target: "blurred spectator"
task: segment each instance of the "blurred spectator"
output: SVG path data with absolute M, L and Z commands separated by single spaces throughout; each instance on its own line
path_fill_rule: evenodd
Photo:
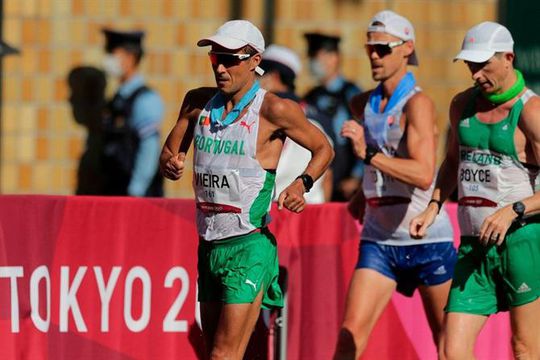
M 260 66 L 265 72 L 260 80 L 262 88 L 274 93 L 280 97 L 290 99 L 297 102 L 302 102 L 295 92 L 295 81 L 297 76 L 301 70 L 301 62 L 297 54 L 289 48 L 277 45 L 269 45 L 263 54 L 263 58 Z M 311 154 L 309 151 L 288 138 L 287 138 L 284 143 L 278 166 L 276 172 L 276 194 L 280 194 L 297 176 L 305 170 L 305 166 L 311 158 Z M 312 189 L 303 196 L 307 203 L 322 203 L 330 200 L 332 188 L 332 179 L 331 170 L 327 170 L 324 175 L 315 182 Z M 318 123 L 318 119 L 316 109 L 306 104 L 301 104 L 303 107 L 309 120 L 323 132 L 322 126 Z
M 142 41 L 145 33 L 140 31 L 124 32 L 108 29 L 103 29 L 106 41 L 105 48 L 107 55 L 104 62 L 105 72 L 110 76 L 119 79 L 120 85 L 114 97 L 108 102 L 103 120 L 104 139 L 103 156 L 103 166 L 106 173 L 104 195 L 159 196 L 163 196 L 163 180 L 159 172 L 158 166 L 160 150 L 160 138 L 159 131 L 164 112 L 163 102 L 158 94 L 147 86 L 143 78 L 138 71 L 138 67 L 143 55 Z
M 308 104 L 313 106 L 323 115 L 321 125 L 330 136 L 334 144 L 335 156 L 331 166 L 333 178 L 333 184 L 332 201 L 345 201 L 349 199 L 359 186 L 363 171 L 363 164 L 354 155 L 350 141 L 340 135 L 340 131 L 345 121 L 353 118 L 347 104 L 353 96 L 361 92 L 360 88 L 343 77 L 340 72 L 339 37 L 316 33 L 305 33 L 308 46 L 308 56 L 310 60 L 310 71 L 319 84 L 305 95 L 305 100 Z
M 104 194 L 105 178 L 105 173 L 102 164 L 103 142 L 102 119 L 106 103 L 105 100 L 105 94 L 106 80 L 104 72 L 96 68 L 87 66 L 81 66 L 71 70 L 68 76 L 68 83 L 70 90 L 70 96 L 69 101 L 71 105 L 74 118 L 77 123 L 86 127 L 88 132 L 85 149 L 83 154 L 80 159 L 77 175 L 77 182 L 76 195 L 99 195 Z

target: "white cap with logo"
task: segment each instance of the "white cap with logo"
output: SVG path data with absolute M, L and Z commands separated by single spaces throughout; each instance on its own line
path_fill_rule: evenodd
M 297 77 L 301 71 L 302 66 L 301 61 L 298 55 L 292 50 L 286 47 L 278 45 L 272 44 L 266 50 L 263 54 L 263 60 L 273 61 L 281 64 L 291 69 Z
M 227 22 L 218 28 L 215 34 L 209 37 L 199 40 L 196 44 L 200 47 L 216 44 L 230 50 L 236 50 L 248 45 L 255 49 L 259 53 L 263 53 L 265 49 L 265 41 L 263 35 L 257 27 L 247 20 L 232 20 Z M 264 72 L 259 66 L 254 70 L 261 76 Z
M 413 25 L 408 19 L 390 10 L 385 10 L 376 14 L 370 21 L 367 32 L 380 32 L 389 34 L 402 40 L 415 42 L 415 34 Z M 412 53 L 408 59 L 408 65 L 418 65 L 418 59 L 415 51 Z
M 454 61 L 463 60 L 478 63 L 487 62 L 496 52 L 513 52 L 514 41 L 510 32 L 507 28 L 500 24 L 487 21 L 479 24 L 471 28 L 465 36 L 460 53 L 454 59 Z

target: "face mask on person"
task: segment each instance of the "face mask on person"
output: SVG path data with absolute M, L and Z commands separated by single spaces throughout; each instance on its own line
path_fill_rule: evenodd
M 106 74 L 112 77 L 121 77 L 123 74 L 123 70 L 121 66 L 120 60 L 118 57 L 111 54 L 107 54 L 104 59 L 103 64 L 104 70 Z
M 323 65 L 320 61 L 315 59 L 311 59 L 309 63 L 309 68 L 312 75 L 318 80 L 322 80 L 326 77 L 327 73 L 326 70 Z

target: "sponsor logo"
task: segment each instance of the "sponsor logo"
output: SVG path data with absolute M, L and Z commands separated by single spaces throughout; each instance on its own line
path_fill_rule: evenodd
M 242 127 L 245 127 L 247 129 L 248 133 L 251 133 L 251 128 L 255 123 L 256 122 L 255 120 L 249 124 L 245 121 L 243 119 L 240 123 L 241 128 Z
M 239 208 L 231 205 L 214 203 L 206 202 L 201 202 L 197 203 L 197 208 L 201 211 L 206 214 L 211 213 L 240 213 L 243 211 Z
M 469 118 L 468 118 L 464 120 L 460 123 L 460 127 L 468 127 L 466 128 L 470 127 Z
M 459 199 L 458 203 L 460 206 L 479 207 L 497 207 L 497 203 L 491 200 L 479 197 L 470 196 L 466 196 Z
M 246 279 L 245 282 L 247 284 L 253 287 L 255 291 L 256 289 L 257 291 L 257 288 L 256 283 L 252 282 L 250 279 Z
M 518 288 L 517 291 L 517 293 L 523 293 L 528 292 L 532 290 L 524 281 Z
M 443 275 L 447 273 L 447 272 L 444 265 L 442 265 L 438 267 L 433 273 L 435 275 Z

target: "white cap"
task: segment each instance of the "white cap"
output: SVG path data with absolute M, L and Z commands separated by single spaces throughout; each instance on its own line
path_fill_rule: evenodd
M 210 37 L 204 38 L 198 41 L 197 44 L 200 47 L 216 44 L 230 50 L 234 50 L 242 48 L 247 45 L 249 45 L 259 53 L 263 53 L 265 49 L 265 43 L 264 38 L 259 29 L 250 22 L 246 20 L 232 20 L 225 23 L 217 29 L 216 33 Z M 260 75 L 264 74 L 264 72 L 259 66 L 254 70 Z
M 404 17 L 390 10 L 385 10 L 376 14 L 370 21 L 367 32 L 382 32 L 397 37 L 402 40 L 415 42 L 415 35 L 414 28 L 410 21 Z M 418 65 L 418 59 L 416 55 L 416 51 L 413 52 L 408 59 L 408 64 L 413 65 Z
M 454 58 L 454 61 L 463 60 L 477 63 L 481 63 L 487 61 L 497 52 L 513 52 L 513 48 L 514 42 L 511 34 L 507 28 L 500 24 L 487 21 L 489 22 L 483 22 L 471 28 L 465 36 L 460 53 Z
M 273 61 L 284 65 L 292 70 L 297 77 L 302 69 L 301 61 L 298 55 L 292 50 L 286 47 L 278 45 L 272 44 L 265 51 L 262 56 L 264 60 Z

